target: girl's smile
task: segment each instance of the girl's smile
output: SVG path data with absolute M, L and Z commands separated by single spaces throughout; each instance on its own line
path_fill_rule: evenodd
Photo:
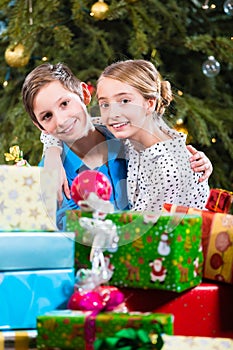
M 148 114 L 151 114 L 153 110 L 149 101 L 145 99 L 138 90 L 129 85 L 118 80 L 105 77 L 102 77 L 98 83 L 97 90 L 97 94 L 101 115 L 102 121 L 117 138 L 129 138 L 138 141 L 142 138 L 145 138 L 145 132 L 147 133 L 149 129 L 149 121 Z

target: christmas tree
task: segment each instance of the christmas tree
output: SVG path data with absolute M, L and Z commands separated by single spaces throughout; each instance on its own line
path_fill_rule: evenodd
M 188 133 L 188 141 L 198 149 L 204 151 L 213 163 L 214 170 L 209 182 L 212 187 L 219 187 L 231 190 L 233 182 L 232 162 L 233 158 L 232 127 L 233 43 L 232 32 L 233 0 L 218 1 L 178 0 L 161 1 L 157 0 L 110 0 L 106 1 L 76 0 L 50 0 L 46 1 L 0 0 L 0 32 L 1 38 L 0 75 L 1 79 L 0 96 L 0 142 L 1 146 L 0 163 L 4 163 L 4 152 L 8 151 L 10 146 L 18 144 L 24 152 L 24 157 L 34 166 L 41 159 L 42 145 L 40 141 L 40 132 L 33 125 L 23 107 L 21 97 L 21 89 L 25 76 L 36 66 L 46 61 L 52 63 L 63 62 L 68 65 L 81 80 L 90 84 L 90 90 L 94 88 L 96 79 L 105 66 L 120 59 L 139 58 L 150 60 L 156 65 L 163 77 L 171 82 L 175 98 L 165 117 L 174 128 Z M 90 113 L 97 113 L 94 97 Z

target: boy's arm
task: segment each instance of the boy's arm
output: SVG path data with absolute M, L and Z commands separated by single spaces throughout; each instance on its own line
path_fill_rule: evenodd
M 199 178 L 199 182 L 202 182 L 208 179 L 210 176 L 213 170 L 213 168 L 212 164 L 207 156 L 203 152 L 196 150 L 193 146 L 189 145 L 186 145 L 187 149 L 191 152 L 192 156 L 190 158 L 191 168 L 192 168 L 194 172 L 203 172 L 203 175 Z
M 42 133 L 40 139 L 44 146 L 43 148 L 44 164 L 44 168 L 47 169 L 57 169 L 58 173 L 58 181 L 57 198 L 59 205 L 60 206 L 63 200 L 62 189 L 69 200 L 71 198 L 70 193 L 70 191 L 66 175 L 65 169 L 64 169 L 61 157 L 62 151 L 62 142 L 55 138 L 50 135 L 49 135 Z

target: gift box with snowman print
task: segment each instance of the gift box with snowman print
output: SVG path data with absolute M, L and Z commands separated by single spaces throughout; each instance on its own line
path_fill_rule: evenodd
M 98 232 L 99 238 L 98 249 L 101 247 L 104 253 L 105 263 L 113 272 L 110 284 L 120 287 L 128 287 L 148 289 L 160 289 L 181 292 L 195 286 L 200 284 L 202 277 L 203 257 L 201 243 L 201 231 L 202 219 L 199 215 L 175 214 L 164 214 L 158 215 L 144 214 L 128 211 L 107 214 L 103 217 L 95 217 L 94 213 L 76 210 L 67 212 L 67 226 L 65 230 L 75 232 L 76 237 L 75 260 L 75 266 L 76 270 L 90 267 L 90 255 L 93 248 L 94 237 Z M 104 238 L 107 234 L 111 235 L 115 243 L 109 245 Z

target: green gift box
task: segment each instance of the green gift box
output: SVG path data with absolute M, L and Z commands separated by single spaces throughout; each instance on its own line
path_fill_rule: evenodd
M 103 221 L 103 226 L 107 222 L 113 223 L 109 227 L 109 231 L 113 231 L 115 225 L 119 240 L 116 248 L 110 247 L 103 247 L 106 264 L 114 271 L 109 284 L 119 287 L 126 287 L 150 289 L 160 289 L 181 292 L 197 285 L 201 282 L 202 278 L 203 256 L 201 242 L 201 232 L 202 219 L 200 215 L 176 214 L 163 214 L 158 217 L 156 215 L 144 214 L 128 211 L 108 214 Z M 91 220 L 94 228 L 96 219 L 101 226 L 101 220 L 93 218 L 91 213 L 75 210 L 73 211 L 67 211 L 67 231 L 75 232 L 76 241 L 75 244 L 75 264 L 76 270 L 91 267 L 90 258 L 91 242 L 90 238 L 93 234 L 82 223 L 83 218 Z
M 129 313 L 107 312 L 102 312 L 93 317 L 91 311 L 56 310 L 37 317 L 37 349 L 50 349 L 54 348 L 59 349 L 68 349 L 83 350 L 88 348 L 87 343 L 89 343 L 90 349 L 95 342 L 99 342 L 104 340 L 108 337 L 113 337 L 120 331 L 124 329 L 130 332 L 133 330 L 143 330 L 153 339 L 156 335 L 160 336 L 164 333 L 169 335 L 173 335 L 173 315 L 160 313 Z

